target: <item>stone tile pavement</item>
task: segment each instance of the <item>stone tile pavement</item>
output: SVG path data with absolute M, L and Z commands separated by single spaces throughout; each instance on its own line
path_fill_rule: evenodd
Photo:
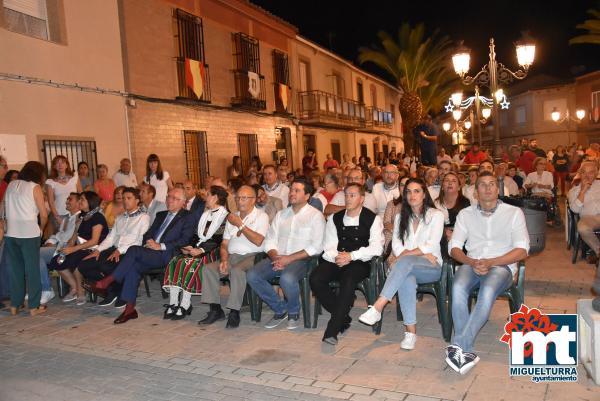
M 120 311 L 90 304 L 80 308 L 53 301 L 46 315 L 34 318 L 24 315 L 10 318 L 6 310 L 0 312 L 0 400 L 189 400 L 194 399 L 235 400 L 316 399 L 389 400 L 503 400 L 517 397 L 528 400 L 600 400 L 600 389 L 587 376 L 582 366 L 578 367 L 579 379 L 578 383 L 533 383 L 525 378 L 508 377 L 508 348 L 499 341 L 508 312 L 507 301 L 496 301 L 490 320 L 479 336 L 475 348 L 482 361 L 468 374 L 461 377 L 445 365 L 443 355 L 445 346 L 437 319 L 434 299 L 428 296 L 417 307 L 419 339 L 415 351 L 407 352 L 399 348 L 404 326 L 396 320 L 394 307 L 386 307 L 382 334 L 376 337 L 368 327 L 355 323 L 335 348 L 320 342 L 328 314 L 321 316 L 317 330 L 299 329 L 292 332 L 285 329 L 265 330 L 260 323 L 251 322 L 248 311 L 242 312 L 242 324 L 238 330 L 225 330 L 223 321 L 206 328 L 195 324 L 209 309 L 195 298 L 193 315 L 185 321 L 163 321 L 159 283 L 153 281 L 151 299 L 140 290 L 139 306 L 140 318 L 117 327 L 111 323 Z M 554 313 L 575 313 L 576 299 L 591 297 L 589 290 L 596 269 L 582 261 L 573 266 L 565 247 L 563 230 L 550 228 L 544 253 L 528 258 L 526 274 L 526 305 Z M 355 318 L 367 307 L 360 294 L 351 315 Z M 270 319 L 271 313 L 265 306 L 263 321 Z

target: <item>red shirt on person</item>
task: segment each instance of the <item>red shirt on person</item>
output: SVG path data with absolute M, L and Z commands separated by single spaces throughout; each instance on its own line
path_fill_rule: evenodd
M 486 153 L 480 150 L 479 151 L 475 153 L 472 150 L 468 152 L 463 161 L 464 164 L 479 164 L 484 161 L 488 159 L 488 157 Z
M 339 167 L 339 163 L 334 159 L 329 159 L 331 160 L 326 160 L 323 165 L 324 172 L 325 170 L 326 172 L 328 168 L 337 168 Z
M 533 162 L 538 156 L 534 153 L 528 150 L 522 152 L 520 158 L 516 160 L 515 165 L 519 168 L 526 174 L 528 174 L 534 171 Z

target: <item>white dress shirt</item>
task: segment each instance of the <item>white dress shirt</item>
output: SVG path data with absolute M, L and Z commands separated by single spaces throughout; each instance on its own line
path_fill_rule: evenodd
M 136 245 L 142 246 L 143 236 L 148 230 L 150 226 L 150 218 L 147 213 L 137 211 L 130 213 L 125 212 L 117 217 L 113 226 L 106 238 L 98 246 L 97 250 L 101 252 L 113 246 L 118 249 L 121 255 L 125 254 L 129 247 Z
M 365 199 L 363 205 L 365 207 L 373 212 L 377 214 L 378 213 L 376 200 L 373 194 L 365 191 Z M 345 192 L 342 190 L 335 194 L 330 203 L 332 205 L 345 207 Z
M 444 229 L 444 215 L 440 210 L 433 208 L 429 208 L 426 213 L 424 219 L 420 221 L 415 231 L 413 228 L 413 219 L 409 221 L 408 232 L 403 241 L 399 238 L 400 214 L 396 215 L 394 222 L 394 226 L 392 240 L 392 250 L 395 256 L 399 256 L 404 250 L 410 250 L 419 248 L 424 255 L 430 253 L 435 256 L 440 266 L 442 265 L 443 261 L 441 253 L 440 242 Z
M 568 194 L 569 205 L 572 211 L 581 215 L 582 216 L 596 216 L 600 215 L 600 180 L 596 179 L 586 193 L 584 198 L 584 202 L 581 202 L 578 198 L 581 189 L 581 185 L 576 186 L 571 189 Z
M 553 177 L 552 173 L 547 171 L 543 171 L 541 176 L 535 171 L 527 175 L 523 185 L 528 185 L 534 183 L 545 185 L 550 185 L 550 189 L 544 189 L 536 187 L 532 188 L 531 189 L 532 194 L 547 195 L 553 196 L 552 188 L 554 187 Z
M 284 208 L 288 207 L 289 197 L 289 187 L 281 182 L 277 181 L 277 183 L 272 187 L 270 187 L 266 184 L 262 185 L 268 195 L 278 198 L 282 201 L 283 207 Z
M 277 213 L 270 226 L 266 236 L 264 245 L 265 253 L 273 249 L 282 255 L 290 255 L 296 252 L 304 250 L 310 256 L 317 255 L 323 251 L 323 239 L 325 228 L 325 220 L 322 213 L 307 203 L 295 214 L 292 207 L 286 208 Z
M 54 234 L 46 240 L 46 243 L 54 244 L 58 248 L 64 247 L 73 235 L 74 230 L 76 222 L 80 215 L 80 211 L 78 211 L 74 214 L 69 214 L 68 216 L 64 216 L 63 222 L 60 227 L 58 232 Z
M 382 219 L 378 216 L 376 216 L 371 226 L 370 231 L 369 245 L 356 250 L 351 253 L 352 260 L 360 260 L 366 262 L 370 261 L 373 257 L 380 256 L 383 251 L 383 245 L 385 240 L 383 234 L 383 226 Z M 326 224 L 323 259 L 335 264 L 335 259 L 339 253 L 337 249 L 338 245 L 338 236 L 337 229 L 333 220 L 333 213 L 328 219 Z M 360 214 L 355 217 L 351 217 L 347 216 L 347 212 L 344 212 L 343 224 L 346 226 L 358 226 Z
M 188 200 L 187 200 L 185 208 L 186 210 L 190 211 L 193 203 L 196 198 L 196 196 L 193 196 L 193 197 Z
M 237 236 L 239 229 L 227 221 L 225 228 L 223 239 L 228 241 L 228 254 L 234 254 L 245 255 L 245 254 L 262 252 L 264 249 L 264 241 L 258 246 L 254 244 L 243 235 Z M 269 226 L 269 219 L 266 213 L 254 207 L 252 211 L 242 220 L 244 225 L 253 231 L 264 236 L 266 236 Z M 239 216 L 241 212 L 234 213 Z
M 449 252 L 454 248 L 462 249 L 465 244 L 468 256 L 475 259 L 485 259 L 499 257 L 516 248 L 525 249 L 528 253 L 530 241 L 524 215 L 521 209 L 501 202 L 492 215 L 488 217 L 484 216 L 477 206 L 471 206 L 460 211 L 456 220 L 452 237 L 449 243 Z M 514 275 L 517 271 L 516 263 L 508 266 Z
M 399 189 L 397 183 L 393 188 L 387 189 L 384 183 L 381 182 L 374 185 L 372 192 L 372 194 L 376 202 L 377 211 L 376 212 L 382 219 L 387 205 L 391 200 L 396 199 L 400 196 Z
M 119 170 L 113 176 L 113 182 L 114 180 L 116 186 L 137 187 L 138 184 L 137 181 L 136 175 L 131 170 L 129 174 L 125 174 Z

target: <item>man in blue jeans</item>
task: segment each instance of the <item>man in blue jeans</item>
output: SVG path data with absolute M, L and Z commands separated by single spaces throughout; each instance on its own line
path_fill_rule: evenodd
M 475 190 L 478 196 L 478 204 L 461 210 L 457 217 L 449 247 L 451 256 L 461 265 L 455 275 L 452 290 L 452 314 L 454 325 L 454 335 L 450 345 L 446 350 L 446 361 L 450 367 L 461 374 L 465 374 L 479 361 L 479 357 L 473 352 L 473 346 L 477 335 L 488 319 L 493 305 L 498 295 L 511 286 L 518 269 L 517 262 L 526 258 L 529 248 L 529 238 L 524 215 L 521 209 L 504 203 L 498 199 L 498 182 L 492 173 L 486 171 L 479 174 L 475 184 Z M 468 301 L 472 290 L 479 288 L 477 301 L 470 314 L 468 308 Z M 464 245 L 468 253 L 462 252 Z
M 307 274 L 310 257 L 322 253 L 325 221 L 321 212 L 307 203 L 314 191 L 311 181 L 301 179 L 295 179 L 290 187 L 289 196 L 289 207 L 278 212 L 272 222 L 265 238 L 265 250 L 269 257 L 260 262 L 247 272 L 247 282 L 253 289 L 271 308 L 274 312 L 274 317 L 264 326 L 268 328 L 275 328 L 287 318 L 287 329 L 296 329 L 299 325 L 300 299 L 299 281 Z M 276 277 L 280 277 L 279 284 L 285 296 L 285 300 L 280 298 L 275 292 L 269 281 Z

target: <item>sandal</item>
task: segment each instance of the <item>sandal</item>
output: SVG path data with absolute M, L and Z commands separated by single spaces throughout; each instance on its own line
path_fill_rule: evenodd
M 32 309 L 29 310 L 32 317 L 46 312 L 47 310 L 47 306 L 45 305 L 40 305 L 39 307 Z
M 11 305 L 10 310 L 10 312 L 12 316 L 16 316 L 23 308 L 22 306 L 20 307 L 12 307 Z

